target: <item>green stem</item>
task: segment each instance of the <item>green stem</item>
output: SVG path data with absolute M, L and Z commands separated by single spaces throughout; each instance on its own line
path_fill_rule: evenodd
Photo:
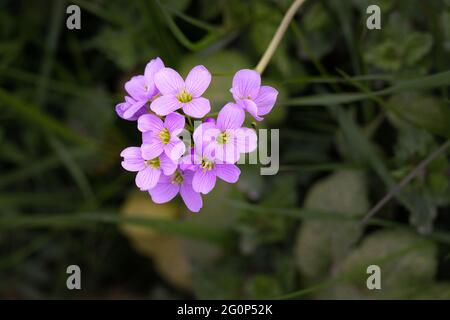
M 261 74 L 263 73 L 266 67 L 273 55 L 285 33 L 287 28 L 289 25 L 295 14 L 299 8 L 306 0 L 295 0 L 289 8 L 282 20 L 276 32 L 269 45 L 256 67 L 255 70 Z

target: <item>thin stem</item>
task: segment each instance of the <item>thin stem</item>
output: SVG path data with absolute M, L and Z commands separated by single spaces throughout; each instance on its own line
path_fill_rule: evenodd
M 290 7 L 283 18 L 283 19 L 277 30 L 268 47 L 259 62 L 255 69 L 255 70 L 261 74 L 263 73 L 268 63 L 273 55 L 285 33 L 286 30 L 295 14 L 299 8 L 306 0 L 295 0 Z
M 430 163 L 447 150 L 450 146 L 450 140 L 447 141 L 426 158 L 405 177 L 389 192 L 369 211 L 361 222 L 363 224 L 367 223 L 368 220 L 374 215 L 392 198 L 404 187 L 413 179 L 421 173 Z

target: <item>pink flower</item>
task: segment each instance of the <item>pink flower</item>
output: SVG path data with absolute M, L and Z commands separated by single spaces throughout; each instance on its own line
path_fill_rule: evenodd
M 192 184 L 194 173 L 193 171 L 185 170 L 177 170 L 171 175 L 161 175 L 159 180 L 155 187 L 149 190 L 149 193 L 152 199 L 156 203 L 165 203 L 171 200 L 179 193 L 184 202 L 190 211 L 197 212 L 201 209 L 203 205 L 201 195 L 193 189 Z
M 263 116 L 269 113 L 273 107 L 277 99 L 278 91 L 272 87 L 268 86 L 261 86 L 261 77 L 259 73 L 253 70 L 247 69 L 242 69 L 236 73 L 233 79 L 231 92 L 238 105 L 248 112 L 258 121 L 264 120 L 261 116 Z
M 185 144 L 177 136 L 184 130 L 185 122 L 185 118 L 181 115 L 177 113 L 169 113 L 164 122 L 155 115 L 149 114 L 142 115 L 138 120 L 138 128 L 143 134 L 143 142 L 146 146 L 147 157 L 154 158 L 160 156 L 163 152 L 170 158 L 175 161 L 179 159 L 185 152 Z
M 184 157 L 181 162 L 184 169 L 194 171 L 192 182 L 193 191 L 205 194 L 209 193 L 214 188 L 217 178 L 217 177 L 226 182 L 230 183 L 234 183 L 238 181 L 240 174 L 240 170 L 236 165 L 217 162 L 212 155 L 213 149 L 211 146 L 205 145 L 202 146 L 196 145 L 191 155 Z
M 160 58 L 155 58 L 146 65 L 144 75 L 133 76 L 129 81 L 125 83 L 125 88 L 131 99 L 128 99 L 128 105 L 123 105 L 118 109 L 124 110 L 123 113 L 117 113 L 123 118 L 129 120 L 133 118 L 137 118 L 137 113 L 142 113 L 142 109 L 145 109 L 146 103 L 152 100 L 159 92 L 156 87 L 154 80 L 155 74 L 165 67 Z
M 148 145 L 143 144 L 141 148 L 137 147 L 128 147 L 121 152 L 120 156 L 124 158 L 122 162 L 122 166 L 125 170 L 133 172 L 138 172 L 135 181 L 136 185 L 143 191 L 149 190 L 157 184 L 162 172 L 167 175 L 172 175 L 178 166 L 169 158 L 164 154 L 158 157 L 148 157 Z
M 245 117 L 245 113 L 242 108 L 233 103 L 227 103 L 221 110 L 218 115 L 217 122 L 213 121 L 205 122 L 198 126 L 193 135 L 195 145 L 207 144 L 212 156 L 216 162 L 223 163 L 236 163 L 239 159 L 241 153 L 246 153 L 254 151 L 257 146 L 257 137 L 255 131 L 251 129 L 242 127 Z
M 181 108 L 182 108 L 185 114 L 195 118 L 201 118 L 207 114 L 211 109 L 209 100 L 205 98 L 201 97 L 208 87 L 211 80 L 211 74 L 205 67 L 200 65 L 193 68 L 189 73 L 185 82 L 178 72 L 170 68 L 164 68 L 155 75 L 155 83 L 162 95 L 151 103 L 150 109 L 162 117 Z

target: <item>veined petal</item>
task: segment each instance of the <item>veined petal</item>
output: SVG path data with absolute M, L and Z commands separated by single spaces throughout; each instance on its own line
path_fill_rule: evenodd
M 183 183 L 180 188 L 180 194 L 184 202 L 189 210 L 193 212 L 199 212 L 203 205 L 202 201 L 201 194 L 197 192 L 195 192 L 191 184 L 187 184 Z
M 184 128 L 185 124 L 185 117 L 178 113 L 174 112 L 169 114 L 168 114 L 166 118 L 165 117 L 164 127 L 168 129 L 172 136 L 173 135 L 179 135 Z
M 155 132 L 160 132 L 163 128 L 163 123 L 161 119 L 154 115 L 150 114 L 146 114 L 141 116 L 138 120 L 138 130 L 142 132 L 152 131 Z
M 163 116 L 167 115 L 173 112 L 181 107 L 182 105 L 177 99 L 175 95 L 165 95 L 159 97 L 152 101 L 151 106 L 150 104 L 150 109 L 158 115 Z
M 161 70 L 165 67 L 163 61 L 158 57 L 154 59 L 153 59 L 148 63 L 147 64 L 145 68 L 144 77 L 146 78 L 147 84 L 152 83 L 154 83 L 154 78 L 157 72 Z
M 128 105 L 128 107 L 123 113 L 123 118 L 129 120 L 127 119 L 131 119 L 137 116 L 137 114 L 141 113 L 143 108 L 144 112 L 145 110 L 145 104 L 148 102 L 145 100 L 139 100 L 141 101 L 137 101 L 132 104 Z
M 217 164 L 216 167 L 216 173 L 219 178 L 229 183 L 234 183 L 238 181 L 241 172 L 239 168 L 236 165 L 232 164 Z
M 239 149 L 233 141 L 229 141 L 229 142 L 221 145 L 216 143 L 215 154 L 214 156 L 216 160 L 216 163 L 225 163 L 232 164 L 236 163 L 239 159 L 240 155 Z
M 243 99 L 247 99 L 251 98 L 252 99 L 256 97 L 260 88 L 261 82 L 261 77 L 259 73 L 253 70 L 247 69 L 240 70 L 234 75 L 232 83 L 232 89 L 231 89 L 233 96 L 236 100 Z
M 257 106 L 252 100 L 247 99 L 239 101 L 239 104 L 251 115 L 252 115 L 255 120 L 260 121 L 264 119 L 258 115 L 258 110 Z
M 144 170 L 139 171 L 137 175 L 135 181 L 136 185 L 141 189 L 139 190 L 145 191 L 150 189 L 154 187 L 157 183 L 161 174 L 161 170 L 152 168 L 152 167 L 147 166 Z
M 199 192 L 205 194 L 209 193 L 214 187 L 216 182 L 216 176 L 214 170 L 208 170 L 198 169 L 194 174 L 192 182 L 192 184 L 194 191 Z
M 145 77 L 141 75 L 140 75 L 132 77 L 129 81 L 128 80 L 125 84 L 125 89 L 130 96 L 136 100 L 147 100 L 147 93 L 145 89 L 146 81 L 145 82 Z
M 143 157 L 142 159 L 141 150 L 139 147 L 128 147 L 121 152 L 120 156 L 124 158 L 125 159 L 121 162 L 123 168 L 128 171 L 136 172 L 144 169 L 145 167 L 145 163 Z
M 186 79 L 185 84 L 186 91 L 194 97 L 199 97 L 205 92 L 209 85 L 211 81 L 211 74 L 202 64 L 193 68 L 189 73 Z
M 164 174 L 167 175 L 172 175 L 176 170 L 178 166 L 177 162 L 176 162 L 172 160 L 164 153 L 160 155 L 160 167 Z
M 168 144 L 164 146 L 164 151 L 167 156 L 174 161 L 176 161 L 182 157 L 186 150 L 186 146 L 185 145 L 179 138 L 175 137 L 173 137 Z
M 234 103 L 227 103 L 221 110 L 218 115 L 217 121 L 217 125 L 219 129 L 223 130 L 230 129 L 240 128 L 244 122 L 245 118 L 245 113 L 243 109 Z
M 190 102 L 186 103 L 183 104 L 183 111 L 188 115 L 195 118 L 201 118 L 205 116 L 206 114 L 210 112 L 211 106 L 210 108 L 210 103 L 208 99 L 201 97 L 196 97 L 198 98 L 193 98 Z
M 257 114 L 261 116 L 264 115 L 268 114 L 272 109 L 276 101 L 278 93 L 278 91 L 272 87 L 268 86 L 261 86 L 258 95 L 254 100 L 254 101 L 257 106 L 257 110 L 258 110 Z
M 185 85 L 183 80 L 179 73 L 171 68 L 164 68 L 157 72 L 154 78 L 155 84 L 159 91 L 164 95 L 169 95 L 167 94 L 175 95 L 184 89 Z
M 235 130 L 233 138 L 234 142 L 234 143 L 237 147 L 238 151 L 241 153 L 249 153 L 254 151 L 257 147 L 257 137 L 256 133 L 253 129 L 247 128 L 240 128 L 236 130 Z
M 204 122 L 197 127 L 194 132 L 193 135 L 194 144 L 197 145 L 201 145 L 206 142 L 207 143 L 208 143 L 215 140 L 217 136 L 220 132 L 216 127 L 215 123 L 211 122 Z
M 159 156 L 163 153 L 164 149 L 164 145 L 162 143 L 159 139 L 153 139 L 148 143 L 142 144 L 141 149 L 142 153 L 142 157 L 146 160 L 151 160 Z
M 160 179 L 167 176 L 161 175 L 159 182 L 157 183 L 155 187 L 149 190 L 149 193 L 153 201 L 154 202 L 159 204 L 164 203 L 165 203 L 171 200 L 177 195 L 180 190 L 180 185 L 171 183 L 171 181 L 165 181 L 168 179 Z

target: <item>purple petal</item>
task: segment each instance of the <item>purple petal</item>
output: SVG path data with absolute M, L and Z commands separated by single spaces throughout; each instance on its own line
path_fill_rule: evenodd
M 193 68 L 189 73 L 186 79 L 185 83 L 186 91 L 194 97 L 199 97 L 205 92 L 209 85 L 211 81 L 211 74 L 202 64 Z
M 170 158 L 175 161 L 181 158 L 183 154 L 184 154 L 186 150 L 186 146 L 185 145 L 179 138 L 175 137 L 170 140 L 170 141 L 166 146 L 165 144 L 164 150 L 165 154 Z
M 163 61 L 158 57 L 154 59 L 153 59 L 147 64 L 145 69 L 144 76 L 146 80 L 147 86 L 149 86 L 149 91 L 155 91 L 154 76 L 155 78 L 156 73 L 163 69 L 165 67 Z
M 242 69 L 235 74 L 233 79 L 231 93 L 232 91 L 233 96 L 236 100 L 253 98 L 257 98 L 256 97 L 260 88 L 261 82 L 261 77 L 259 73 L 253 70 L 247 69 Z
M 161 175 L 159 182 L 157 183 L 155 187 L 149 190 L 149 193 L 153 201 L 158 204 L 165 203 L 171 200 L 177 195 L 180 190 L 180 185 L 171 182 L 171 178 L 167 176 Z
M 240 154 L 240 153 L 237 147 L 233 141 L 229 141 L 228 143 L 221 145 L 216 143 L 215 153 L 214 157 L 218 160 L 215 161 L 218 163 L 231 163 L 231 164 L 235 163 L 239 160 Z
M 142 144 L 148 144 L 152 143 L 154 139 L 156 139 L 160 140 L 159 137 L 159 133 L 157 132 L 152 131 L 142 132 Z
M 214 171 L 212 170 L 206 170 L 200 169 L 196 171 L 195 171 L 192 182 L 192 184 L 194 191 L 199 192 L 205 194 L 209 193 L 214 187 L 216 182 L 216 176 Z
M 232 164 L 217 164 L 216 167 L 216 173 L 219 178 L 229 183 L 234 183 L 238 181 L 240 174 L 240 170 L 236 165 Z
M 176 162 L 172 160 L 164 153 L 160 155 L 160 167 L 162 171 L 163 171 L 165 175 L 171 175 L 174 173 L 178 166 L 177 162 Z
M 203 205 L 202 201 L 201 194 L 197 192 L 195 192 L 191 184 L 187 184 L 183 183 L 180 188 L 180 194 L 184 202 L 189 210 L 193 212 L 199 212 Z
M 258 116 L 258 109 L 256 104 L 251 100 L 245 99 L 246 100 L 242 100 L 238 103 L 248 112 L 252 115 L 255 120 L 259 121 L 263 120 L 263 118 Z
M 265 115 L 269 113 L 273 107 L 276 101 L 278 93 L 278 91 L 272 87 L 268 86 L 261 86 L 258 95 L 254 100 L 257 106 L 258 110 L 258 115 Z
M 164 68 L 155 74 L 154 79 L 156 86 L 160 92 L 164 95 L 170 94 L 175 95 L 184 89 L 185 85 L 183 80 L 179 73 L 171 68 Z
M 153 139 L 148 143 L 142 144 L 141 148 L 142 156 L 145 160 L 151 160 L 155 158 L 156 158 L 162 154 L 164 150 L 164 146 L 160 140 L 158 139 Z
M 120 156 L 124 158 L 125 159 L 121 162 L 123 168 L 128 171 L 136 172 L 144 169 L 145 167 L 145 163 L 143 157 L 142 159 L 141 150 L 139 147 L 128 147 L 121 152 Z
M 161 96 L 152 101 L 151 106 L 150 104 L 150 109 L 158 115 L 163 116 L 167 115 L 173 112 L 181 107 L 182 105 L 177 99 L 175 95 L 164 95 L 166 96 Z
M 156 132 L 160 132 L 163 128 L 163 123 L 161 119 L 154 115 L 150 114 L 146 114 L 141 116 L 138 120 L 138 127 L 139 131 L 143 132 L 152 131 L 156 133 Z
M 167 115 L 166 119 L 165 117 L 164 127 L 168 129 L 172 136 L 173 135 L 179 135 L 184 128 L 185 124 L 185 117 L 178 113 L 173 112 Z
M 188 103 L 183 104 L 183 111 L 188 115 L 195 118 L 201 118 L 205 116 L 206 114 L 210 112 L 211 106 L 210 108 L 210 103 L 208 99 L 201 97 L 197 97 L 199 98 L 194 98 Z
M 139 190 L 145 191 L 150 189 L 154 187 L 157 183 L 161 174 L 161 172 L 159 169 L 155 169 L 151 167 L 147 166 L 144 170 L 139 171 L 136 177 L 135 181 L 136 185 L 141 189 Z
M 257 146 L 257 137 L 256 133 L 253 129 L 245 128 L 241 128 L 236 130 L 233 138 L 238 150 L 241 153 L 249 153 L 255 150 Z
M 145 106 L 147 102 L 144 100 L 140 100 L 142 101 L 137 101 L 132 104 L 128 105 L 128 107 L 123 113 L 123 118 L 129 120 L 130 120 L 138 115 L 136 114 L 142 113 L 143 110 L 145 113 Z
M 129 81 L 128 80 L 125 84 L 125 88 L 127 92 L 130 96 L 136 100 L 147 100 L 148 98 L 147 93 L 145 89 L 146 81 L 145 82 L 145 77 L 141 75 L 140 75 L 132 77 Z
M 193 134 L 193 138 L 195 146 L 196 145 L 201 146 L 206 143 L 206 144 L 212 141 L 216 140 L 217 135 L 221 132 L 216 128 L 216 124 L 212 122 L 204 122 L 198 126 L 195 130 Z
M 217 122 L 217 126 L 222 130 L 240 128 L 245 120 L 245 113 L 243 109 L 237 105 L 233 103 L 227 103 L 221 110 L 218 115 Z

